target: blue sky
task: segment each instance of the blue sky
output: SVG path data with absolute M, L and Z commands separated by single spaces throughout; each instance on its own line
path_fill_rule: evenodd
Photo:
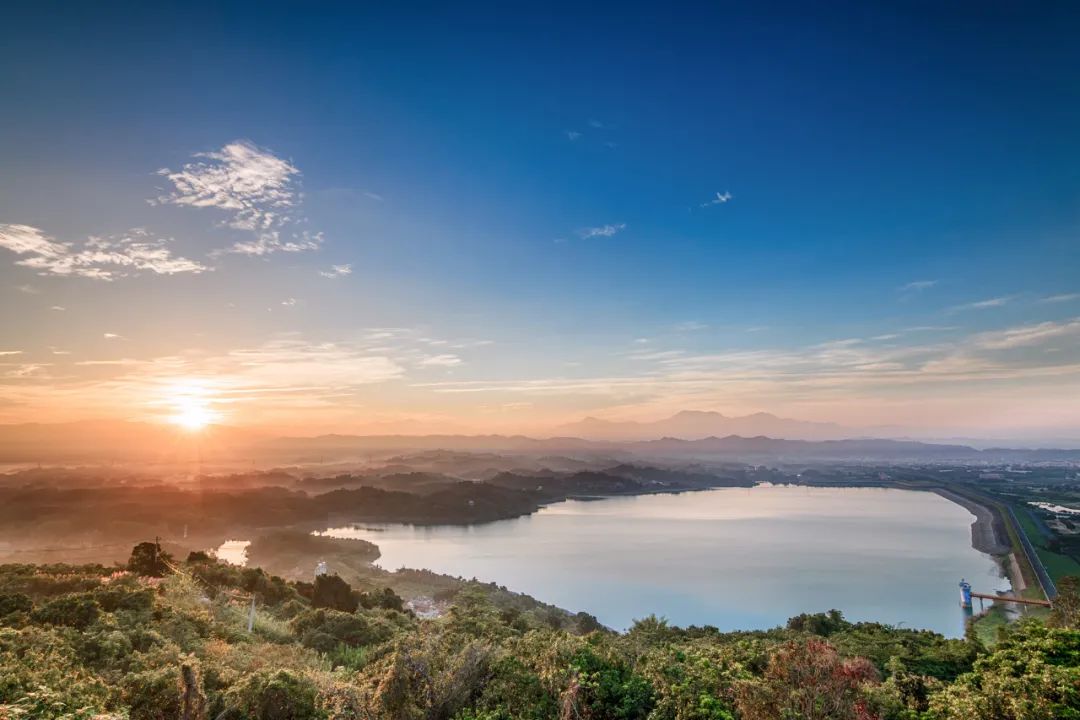
M 798 3 L 507 7 L 498 5 L 367 7 L 224 3 L 224 7 L 25 3 L 15 9 L 0 55 L 0 222 L 9 229 L 0 250 L 4 303 L 0 419 L 166 415 L 177 394 L 198 394 L 223 420 L 348 429 L 540 429 L 588 414 L 651 419 L 681 408 L 771 412 L 848 424 L 920 427 L 929 411 L 941 432 L 1067 433 L 1080 429 L 1080 413 L 1064 400 L 1080 386 L 1080 256 L 1079 11 L 1064 4 L 904 4 L 835 3 L 825 10 Z M 277 159 L 283 199 L 261 194 L 195 199 L 175 182 L 245 169 L 224 159 L 228 147 L 252 149 L 247 160 Z M 234 201 L 254 204 L 262 230 L 245 227 Z M 132 398 L 120 411 L 106 401 L 120 393 Z M 246 358 L 258 358 L 265 375 L 253 378 Z M 90 236 L 110 257 L 87 255 Z

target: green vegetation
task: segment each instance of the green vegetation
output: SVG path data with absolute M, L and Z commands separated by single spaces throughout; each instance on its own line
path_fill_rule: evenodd
M 676 628 L 653 616 L 641 620 L 626 634 L 498 604 L 480 587 L 462 586 L 441 618 L 422 619 L 403 609 L 400 597 L 388 589 L 355 590 L 333 575 L 311 583 L 290 583 L 254 568 L 232 568 L 197 553 L 160 577 L 101 565 L 0 565 L 0 717 L 4 720 L 148 720 L 180 718 L 184 720 L 529 720 L 578 718 L 592 720 L 951 720 L 955 719 L 1050 720 L 1080 717 L 1080 581 L 1062 582 L 1063 599 L 1048 621 L 1028 620 L 1001 628 L 999 642 L 991 650 L 974 635 L 956 641 L 925 631 L 846 621 L 839 612 L 797 616 L 786 627 L 765 631 L 723 633 L 711 627 Z M 156 551 L 140 546 L 133 555 L 132 568 L 157 559 Z M 257 600 L 253 630 L 247 631 L 252 596 Z
M 1056 582 L 1063 577 L 1080 575 L 1080 562 L 1070 556 L 1055 552 L 1046 546 L 1054 538 L 1048 538 L 1036 523 L 1027 507 L 1015 507 L 1015 512 L 1017 519 L 1051 577 Z

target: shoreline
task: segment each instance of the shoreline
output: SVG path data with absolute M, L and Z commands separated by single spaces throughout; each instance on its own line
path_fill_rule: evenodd
M 1012 547 L 1002 525 L 1003 521 L 998 515 L 995 509 L 972 498 L 942 487 L 928 488 L 928 490 L 966 509 L 974 515 L 976 519 L 971 526 L 971 544 L 974 549 L 992 556 L 1003 556 L 1011 554 Z
M 1028 587 L 1004 525 L 1004 520 L 995 508 L 972 498 L 941 487 L 935 487 L 928 490 L 966 509 L 977 517 L 971 526 L 971 544 L 974 549 L 991 556 L 997 563 L 1003 577 L 1008 579 L 1013 594 L 1019 596 Z

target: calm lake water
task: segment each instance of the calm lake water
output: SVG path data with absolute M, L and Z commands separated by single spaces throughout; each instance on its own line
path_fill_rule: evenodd
M 841 609 L 847 618 L 931 629 L 956 638 L 964 633 L 958 583 L 963 576 L 982 592 L 1009 588 L 992 559 L 970 547 L 971 512 L 935 494 L 894 489 L 763 486 L 558 503 L 527 517 L 467 527 L 378 524 L 330 529 L 328 535 L 366 539 L 379 545 L 382 555 L 378 564 L 387 569 L 418 568 L 496 583 L 573 611 L 585 610 L 612 628 L 625 629 L 636 619 L 654 613 L 678 625 L 709 624 L 725 630 L 774 627 L 797 613 Z

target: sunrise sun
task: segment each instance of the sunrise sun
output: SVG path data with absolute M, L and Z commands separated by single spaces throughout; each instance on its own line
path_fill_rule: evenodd
M 191 432 L 197 432 L 220 420 L 221 414 L 212 408 L 214 400 L 204 386 L 192 385 L 185 385 L 173 389 L 168 400 L 173 410 L 170 421 L 185 430 Z

